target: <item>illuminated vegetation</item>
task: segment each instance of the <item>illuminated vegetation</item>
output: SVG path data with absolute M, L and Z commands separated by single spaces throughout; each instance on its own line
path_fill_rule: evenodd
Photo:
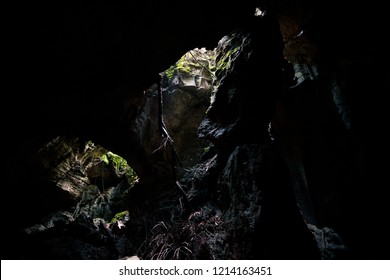
M 117 175 L 122 176 L 126 176 L 127 179 L 130 185 L 134 185 L 134 184 L 138 179 L 138 177 L 135 172 L 128 164 L 126 160 L 118 155 L 113 153 L 109 151 L 110 152 L 104 153 L 106 154 L 101 155 L 100 159 L 108 165 L 112 165 L 114 168 Z

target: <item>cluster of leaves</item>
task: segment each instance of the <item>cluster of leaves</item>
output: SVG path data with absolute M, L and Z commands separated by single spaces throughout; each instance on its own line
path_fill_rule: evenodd
M 161 221 L 155 225 L 152 230 L 153 238 L 150 240 L 149 247 L 151 251 L 147 257 L 149 259 L 156 260 L 177 259 L 175 260 L 190 259 L 194 259 L 193 253 L 190 247 L 189 242 L 184 241 L 179 241 L 175 233 L 175 229 Z
M 224 237 L 224 224 L 220 213 L 215 212 L 212 207 L 206 206 L 190 214 L 187 219 L 181 220 L 172 220 L 170 224 L 162 221 L 155 224 L 151 231 L 146 253 L 144 259 L 164 260 L 171 259 L 184 260 L 201 258 L 214 259 L 214 251 L 220 244 Z

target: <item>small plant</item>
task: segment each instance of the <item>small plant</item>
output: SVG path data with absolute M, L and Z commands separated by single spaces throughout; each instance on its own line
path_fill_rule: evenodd
M 114 222 L 120 221 L 128 218 L 126 217 L 129 217 L 129 211 L 122 211 L 124 212 L 120 212 L 116 214 L 115 215 L 111 220 L 111 223 L 116 223 Z

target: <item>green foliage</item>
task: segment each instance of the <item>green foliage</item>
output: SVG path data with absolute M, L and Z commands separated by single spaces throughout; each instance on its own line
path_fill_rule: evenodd
M 107 154 L 103 154 L 100 158 L 102 158 L 100 159 L 108 165 L 109 164 L 109 160 L 107 156 Z
M 128 216 L 129 215 L 129 211 L 122 211 L 124 212 L 120 212 L 116 214 L 115 215 L 111 220 L 111 223 L 116 223 L 114 222 L 119 221 L 125 219 L 127 215 Z
M 100 156 L 100 159 L 108 165 L 112 165 L 115 170 L 116 174 L 120 176 L 126 176 L 127 179 L 130 185 L 134 185 L 134 184 L 138 179 L 138 177 L 135 172 L 128 164 L 126 160 L 120 156 L 109 151 L 109 152 L 106 153 Z

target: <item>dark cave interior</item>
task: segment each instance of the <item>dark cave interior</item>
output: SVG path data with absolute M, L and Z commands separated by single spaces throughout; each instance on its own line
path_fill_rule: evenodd
M 5 235 L 2 239 L 2 259 L 81 258 L 118 258 L 134 254 L 146 259 L 156 257 L 155 250 L 143 248 L 142 254 L 136 250 L 144 240 L 145 230 L 161 230 L 171 216 L 187 219 L 188 224 L 164 226 L 176 238 L 174 243 L 186 242 L 183 231 L 194 230 L 191 250 L 193 258 L 258 259 L 306 259 L 310 258 L 389 259 L 387 182 L 386 94 L 390 92 L 386 35 L 385 12 L 379 3 L 372 1 L 363 4 L 326 1 L 293 0 L 232 2 L 203 0 L 185 4 L 181 1 L 122 1 L 94 1 L 35 3 L 14 9 L 10 43 L 10 63 L 6 79 L 10 84 L 3 112 L 3 193 L 2 215 Z M 157 148 L 162 135 L 141 135 L 142 128 L 133 129 L 143 113 L 149 122 L 155 121 L 146 109 L 148 101 L 143 100 L 161 80 L 161 73 L 168 69 L 188 51 L 197 48 L 215 49 L 223 37 L 236 30 L 250 33 L 250 60 L 238 59 L 232 70 L 215 74 L 222 81 L 199 132 L 210 144 L 210 154 L 205 153 L 199 161 L 204 177 L 197 173 L 177 174 L 194 209 L 181 212 L 180 196 L 168 182 L 171 178 L 170 161 L 151 159 L 149 151 Z M 150 220 L 148 226 L 126 223 L 128 230 L 120 236 L 114 234 L 114 228 L 109 228 L 114 250 L 100 242 L 102 228 L 90 229 L 86 216 L 72 217 L 71 228 L 60 225 L 27 237 L 22 232 L 50 213 L 71 208 L 75 201 L 65 198 L 47 178 L 37 162 L 37 150 L 57 136 L 78 138 L 76 146 L 90 140 L 123 157 L 140 177 L 140 183 L 133 188 L 123 207 L 117 210 L 137 209 L 137 216 Z M 319 248 L 308 229 L 315 224 L 316 228 L 326 229 L 336 248 Z M 193 225 L 216 223 L 217 216 L 226 222 L 226 230 L 213 226 L 213 236 Z M 298 67 L 306 67 L 315 74 L 300 84 Z M 340 253 L 330 234 L 335 230 L 344 243 Z M 267 15 L 262 20 L 254 19 L 255 6 L 265 10 Z M 118 254 L 118 240 L 126 240 L 127 251 Z M 277 142 L 270 141 L 267 132 L 269 122 Z M 210 245 L 211 237 L 226 245 L 217 248 Z M 55 242 L 67 244 L 72 252 L 68 254 Z M 187 150 L 180 140 L 175 140 L 179 152 Z M 92 248 L 106 248 L 106 253 L 98 255 Z M 246 228 L 250 228 L 248 236 L 238 237 Z M 305 195 L 307 186 L 310 190 L 310 202 Z M 183 253 L 179 258 L 191 258 Z M 255 197 L 248 202 L 245 196 Z M 164 118 L 174 121 L 176 116 Z M 243 42 L 243 58 L 246 50 Z M 243 211 L 247 205 L 249 213 Z

